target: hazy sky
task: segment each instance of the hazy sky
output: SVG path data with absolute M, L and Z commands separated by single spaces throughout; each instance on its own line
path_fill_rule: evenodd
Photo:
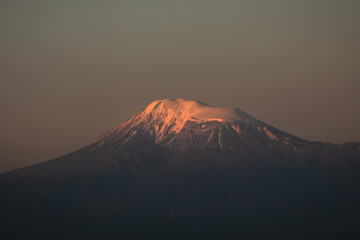
M 182 97 L 218 106 L 237 107 L 259 119 L 287 132 L 309 140 L 318 140 L 339 143 L 360 140 L 360 0 L 310 0 L 306 1 L 276 0 L 161 1 L 139 0 L 123 1 L 61 1 L 1 0 L 0 5 L 0 101 L 1 120 L 0 129 L 0 172 L 43 161 L 71 152 L 87 144 L 103 132 L 111 129 L 145 107 L 155 99 Z

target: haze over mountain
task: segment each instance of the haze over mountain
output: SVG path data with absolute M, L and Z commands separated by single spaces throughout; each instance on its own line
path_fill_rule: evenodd
M 103 236 L 111 237 L 160 238 L 229 239 L 243 237 L 250 239 L 276 238 L 281 237 L 307 239 L 350 237 L 357 233 L 360 193 L 359 187 L 360 143 L 334 144 L 308 141 L 284 132 L 261 121 L 238 109 L 214 107 L 201 102 L 181 99 L 165 99 L 152 102 L 145 109 L 119 125 L 111 131 L 104 133 L 88 145 L 77 151 L 56 159 L 0 175 L 1 210 L 3 217 L 0 225 L 8 238 L 21 238 L 25 236 L 38 236 L 63 239 L 84 236 L 95 238 Z M 17 232 L 20 227 L 24 232 Z
M 348 0 L 286 1 L 282 0 L 234 1 L 185 0 L 179 1 L 149 0 L 127 1 L 41 1 L 18 0 L 14 1 L 0 1 L 0 80 L 1 137 L 0 142 L 0 173 L 52 159 L 74 151 L 90 141 L 96 136 L 122 122 L 155 99 L 183 97 L 189 99 L 197 99 L 217 106 L 238 107 L 263 121 L 304 139 L 339 143 L 359 141 L 360 103 L 360 1 Z

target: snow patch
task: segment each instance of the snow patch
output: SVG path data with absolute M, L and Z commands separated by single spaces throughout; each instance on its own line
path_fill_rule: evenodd
M 232 127 L 239 136 L 241 134 L 241 130 L 239 126 L 235 125 L 231 125 Z
M 264 125 L 263 129 L 265 133 L 269 138 L 269 139 L 274 140 L 278 140 L 278 137 L 274 134 L 265 126 Z M 258 125 L 258 131 L 260 127 Z
M 220 148 L 221 149 L 223 149 L 223 146 L 221 140 L 221 132 L 219 132 L 218 136 L 218 140 Z
M 91 144 L 95 144 L 95 143 L 99 146 L 104 144 L 105 143 L 104 138 L 107 138 L 105 137 L 109 136 L 110 132 L 107 132 L 101 135 L 90 143 Z
M 210 121 L 214 121 L 223 122 L 227 122 L 223 119 L 221 118 L 214 118 L 202 119 L 198 119 L 193 117 L 188 120 L 193 121 L 201 122 Z
M 122 144 L 124 144 L 130 140 L 137 132 L 138 131 L 133 131 L 131 134 Z
M 202 148 L 203 150 L 206 146 L 211 140 L 214 134 L 214 132 L 211 132 L 211 134 L 207 141 L 203 146 Z

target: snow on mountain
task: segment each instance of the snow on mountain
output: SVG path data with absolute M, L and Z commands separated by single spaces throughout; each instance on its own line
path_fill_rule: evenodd
M 188 162 L 190 168 L 197 166 L 195 159 L 217 159 L 213 161 L 204 161 L 199 165 L 205 168 L 210 164 L 221 166 L 227 163 L 219 159 L 231 159 L 235 165 L 259 164 L 259 158 L 265 164 L 273 166 L 296 166 L 303 168 L 310 166 L 316 166 L 322 168 L 328 168 L 353 164 L 360 165 L 359 159 L 359 143 L 351 143 L 340 145 L 308 141 L 282 131 L 254 118 L 238 109 L 214 107 L 197 101 L 190 101 L 182 99 L 164 99 L 153 102 L 140 112 L 110 131 L 103 134 L 82 149 L 32 168 L 41 170 L 41 174 L 34 174 L 34 176 L 64 176 L 69 176 L 81 173 L 92 174 L 107 169 L 113 171 L 129 171 L 139 176 L 164 167 L 171 163 L 172 167 L 178 159 L 193 159 L 194 163 Z
M 156 100 L 150 104 L 142 111 L 114 129 L 112 134 L 117 134 L 117 138 L 127 135 L 129 130 L 139 127 L 151 135 L 155 136 L 155 140 L 157 143 L 161 142 L 166 138 L 171 138 L 180 133 L 188 121 L 197 123 L 212 122 L 233 123 L 260 122 L 244 112 L 238 109 L 232 108 L 221 108 L 208 105 L 198 101 L 191 101 L 180 98 L 175 100 L 171 99 Z M 111 134 L 112 133 L 108 133 L 95 140 L 93 143 L 97 142 L 101 139 Z M 134 136 L 131 132 L 130 136 Z
M 187 120 L 209 121 L 232 122 L 246 121 L 254 119 L 247 114 L 237 109 L 228 108 L 224 108 L 214 107 L 203 103 L 198 101 L 191 101 L 180 98 L 175 100 L 171 99 L 158 100 L 153 102 L 144 110 L 144 114 L 151 114 L 158 117 L 162 117 L 165 113 L 166 115 L 164 122 L 165 125 L 170 124 L 172 120 L 176 121 L 174 128 L 174 130 L 180 130 Z
M 358 224 L 360 193 L 359 189 L 360 143 L 334 144 L 308 141 L 289 134 L 256 119 L 237 109 L 214 107 L 195 101 L 165 99 L 153 102 L 143 110 L 111 131 L 105 133 L 90 144 L 76 151 L 55 159 L 0 175 L 0 208 L 3 230 L 5 237 L 20 233 L 19 240 L 31 236 L 43 236 L 47 239 L 63 239 L 69 236 L 85 236 L 93 240 L 112 234 L 123 238 L 150 239 L 185 239 L 198 236 L 202 239 L 222 239 L 226 237 L 246 238 L 260 232 L 258 239 L 277 237 L 274 233 L 284 231 L 289 234 L 279 239 L 294 239 L 293 233 L 306 232 L 298 240 L 311 236 L 315 239 L 351 239 L 343 233 L 358 234 Z M 262 219 L 260 228 L 272 231 L 258 231 L 259 219 Z M 335 238 L 329 229 L 339 231 Z M 169 228 L 165 235 L 158 234 Z M 184 231 L 190 234 L 177 236 Z M 224 229 L 219 234 L 218 229 Z
M 180 99 L 169 99 L 157 100 L 151 103 L 143 110 L 118 126 L 114 129 L 100 136 L 88 146 L 91 151 L 101 154 L 115 150 L 134 149 L 144 151 L 144 154 L 148 154 L 150 150 L 139 146 L 150 146 L 164 149 L 160 151 L 178 152 L 197 151 L 204 152 L 236 155 L 240 159 L 261 158 L 268 159 L 275 164 L 290 164 L 294 161 L 296 165 L 303 167 L 307 165 L 310 160 L 313 164 L 334 166 L 346 163 L 340 160 L 346 155 L 348 159 L 356 159 L 358 153 L 357 144 L 352 144 L 341 146 L 317 142 L 313 142 L 302 139 L 282 131 L 252 117 L 246 113 L 236 108 L 221 108 L 208 105 L 198 101 L 191 101 Z
M 302 140 L 301 145 L 296 137 L 281 131 L 256 119 L 244 112 L 236 108 L 224 108 L 216 107 L 197 101 L 191 101 L 180 98 L 178 99 L 166 99 L 153 101 L 143 110 L 118 126 L 114 129 L 102 135 L 89 145 L 94 149 L 103 145 L 111 149 L 118 149 L 132 142 L 140 139 L 152 142 L 168 148 L 177 149 L 183 151 L 187 149 L 210 149 L 228 152 L 240 151 L 247 146 L 253 147 L 259 144 L 273 148 L 276 146 L 270 146 L 269 142 L 278 142 L 277 145 L 282 146 L 286 142 L 286 148 L 292 148 L 295 146 L 301 149 L 306 148 L 307 144 L 307 140 Z

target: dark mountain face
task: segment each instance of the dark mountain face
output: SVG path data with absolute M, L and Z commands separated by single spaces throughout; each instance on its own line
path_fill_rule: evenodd
M 281 238 L 304 239 L 334 239 L 356 237 L 359 224 L 360 176 L 360 143 L 335 144 L 307 141 L 281 131 L 260 121 L 237 109 L 217 108 L 199 102 L 167 99 L 153 102 L 144 110 L 109 132 L 102 135 L 87 146 L 75 152 L 53 160 L 0 175 L 1 211 L 3 217 L 0 224 L 5 237 L 11 239 L 32 236 L 63 239 L 83 237 L 91 238 L 110 237 L 170 239 L 237 239 L 242 237 L 246 239 Z

